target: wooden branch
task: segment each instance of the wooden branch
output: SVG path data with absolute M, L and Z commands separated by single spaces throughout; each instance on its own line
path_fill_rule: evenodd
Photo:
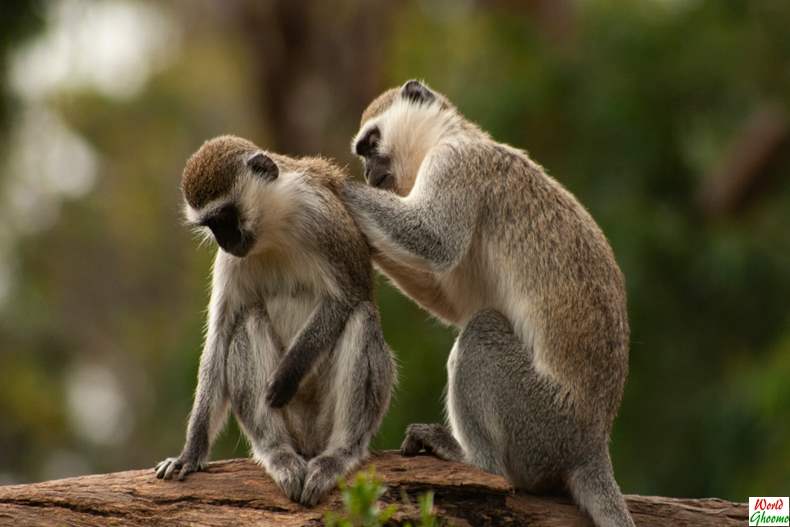
M 205 472 L 190 475 L 184 482 L 156 480 L 152 469 L 79 477 L 27 485 L 0 486 L 0 525 L 19 527 L 29 525 L 52 526 L 145 526 L 158 525 L 225 526 L 236 525 L 281 526 L 321 525 L 324 512 L 341 508 L 339 492 L 334 492 L 316 509 L 307 509 L 291 502 L 279 491 L 259 466 L 248 460 L 232 460 L 211 463 Z M 446 462 L 427 456 L 405 459 L 392 451 L 372 456 L 370 463 L 375 465 L 377 474 L 389 488 L 383 501 L 400 502 L 405 492 L 415 504 L 415 497 L 429 489 L 435 491 L 435 511 L 453 525 L 462 526 L 493 525 L 576 526 L 590 525 L 589 521 L 566 497 L 542 497 L 512 493 L 504 479 L 461 464 Z M 716 499 L 678 499 L 658 497 L 627 496 L 628 505 L 638 526 L 712 526 L 743 525 L 747 523 L 747 505 Z M 416 505 L 404 505 L 394 520 L 401 522 L 417 518 Z

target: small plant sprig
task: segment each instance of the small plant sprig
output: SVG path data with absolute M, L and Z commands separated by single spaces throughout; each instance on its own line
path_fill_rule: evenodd
M 420 513 L 420 523 L 418 527 L 439 527 L 438 521 L 433 511 L 433 502 L 434 494 L 431 490 L 420 495 L 418 498 Z
M 344 508 L 343 512 L 339 514 L 330 512 L 325 515 L 324 522 L 327 527 L 381 527 L 387 523 L 398 510 L 397 505 L 391 504 L 382 508 L 378 500 L 386 493 L 386 488 L 377 477 L 373 468 L 367 472 L 361 472 L 357 474 L 353 482 L 349 484 L 342 480 L 339 482 Z M 420 523 L 415 527 L 440 527 L 433 510 L 433 492 L 429 491 L 419 496 L 418 501 L 420 512 Z M 405 527 L 414 527 L 411 523 L 406 523 Z

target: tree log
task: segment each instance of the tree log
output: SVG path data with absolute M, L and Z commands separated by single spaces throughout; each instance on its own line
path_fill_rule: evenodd
M 0 525 L 83 526 L 150 526 L 154 525 L 227 526 L 236 525 L 281 526 L 321 525 L 325 512 L 342 508 L 339 492 L 335 491 L 317 508 L 308 509 L 289 501 L 260 467 L 247 459 L 213 462 L 202 472 L 189 475 L 184 482 L 157 480 L 152 468 L 71 478 L 26 485 L 0 486 Z M 445 462 L 429 456 L 405 458 L 392 451 L 371 456 L 369 464 L 375 466 L 376 474 L 389 488 L 382 501 L 402 503 L 395 518 L 396 523 L 417 519 L 416 497 L 429 489 L 435 492 L 435 512 L 454 526 L 494 525 L 577 526 L 592 525 L 568 497 L 538 496 L 513 493 L 504 479 L 458 463 Z M 682 499 L 628 495 L 628 506 L 638 526 L 719 526 L 747 524 L 747 505 L 716 499 Z M 410 497 L 404 505 L 404 494 Z

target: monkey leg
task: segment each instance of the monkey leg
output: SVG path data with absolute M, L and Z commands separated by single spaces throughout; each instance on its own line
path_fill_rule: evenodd
M 476 342 L 480 339 L 478 326 L 485 326 L 484 315 L 478 314 L 466 327 L 453 346 L 448 361 L 447 413 L 452 430 L 441 424 L 411 424 L 407 428 L 401 448 L 402 455 L 411 456 L 424 452 L 446 460 L 455 461 L 466 461 L 491 473 L 504 474 L 496 439 L 488 426 L 497 410 L 491 407 L 491 390 L 496 383 L 501 382 L 496 376 L 502 376 L 505 372 L 497 372 L 492 360 L 490 351 L 478 348 L 496 347 L 498 352 L 507 352 L 501 346 L 515 348 L 514 335 L 510 339 L 500 334 L 499 339 L 508 342 Z M 457 374 L 459 366 L 463 368 L 461 375 Z
M 330 490 L 335 487 L 337 480 L 359 465 L 367 455 L 369 442 L 375 434 L 388 407 L 395 376 L 395 366 L 391 353 L 384 340 L 380 325 L 378 312 L 371 302 L 363 302 L 355 308 L 333 352 L 335 356 L 331 373 L 333 380 L 331 390 L 335 398 L 332 430 L 326 447 L 322 453 L 309 461 L 301 501 L 304 505 L 313 506 Z
M 589 449 L 580 438 L 581 429 L 574 421 L 571 409 L 563 406 L 560 388 L 534 371 L 532 351 L 514 333 L 510 322 L 498 311 L 487 309 L 479 312 L 469 320 L 453 346 L 448 362 L 447 411 L 453 434 L 461 445 L 467 461 L 488 471 L 505 475 L 516 487 L 535 492 L 560 485 L 566 463 L 573 463 L 580 453 Z
M 281 411 L 271 409 L 264 400 L 267 377 L 275 369 L 282 346 L 272 330 L 266 311 L 262 309 L 250 316 L 239 330 L 230 347 L 227 360 L 226 373 L 232 408 L 241 428 L 250 441 L 255 461 L 262 465 L 275 482 L 291 500 L 298 501 L 302 491 L 307 464 L 294 448 Z
M 498 311 L 489 309 L 478 312 L 467 324 L 457 340 L 448 362 L 448 388 L 447 409 L 453 433 L 461 445 L 468 461 L 486 470 L 502 474 L 518 489 L 536 493 L 569 490 L 579 504 L 590 513 L 596 525 L 634 526 L 615 481 L 608 452 L 608 434 L 590 420 L 582 420 L 561 386 L 535 371 L 532 352 L 514 333 L 510 322 Z

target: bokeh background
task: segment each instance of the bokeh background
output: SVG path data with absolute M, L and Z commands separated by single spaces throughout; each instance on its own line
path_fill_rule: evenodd
M 626 492 L 680 496 L 716 496 L 745 501 L 749 495 L 783 495 L 790 487 L 790 177 L 790 1 L 730 0 L 340 1 L 336 2 L 250 1 L 4 1 L 0 12 L 0 483 L 26 482 L 87 473 L 146 467 L 180 449 L 195 382 L 213 248 L 199 247 L 180 219 L 179 177 L 184 161 L 207 137 L 234 132 L 282 153 L 330 155 L 360 174 L 348 148 L 362 109 L 379 91 L 413 77 L 424 79 L 500 140 L 525 148 L 588 207 L 609 237 L 627 279 L 633 335 L 630 378 L 611 446 L 617 477 Z M 375 445 L 396 448 L 408 422 L 440 420 L 446 358 L 454 335 L 381 280 L 378 290 L 386 336 L 401 361 L 400 387 Z M 213 458 L 247 455 L 245 441 L 231 424 L 214 450 Z

